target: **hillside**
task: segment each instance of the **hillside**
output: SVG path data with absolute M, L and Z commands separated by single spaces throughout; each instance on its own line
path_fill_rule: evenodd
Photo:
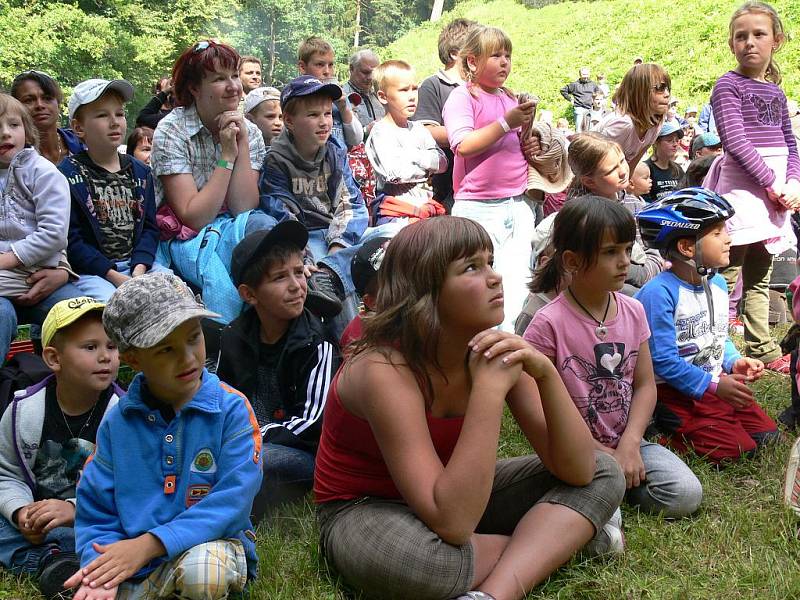
M 508 33 L 513 43 L 513 68 L 508 85 L 516 91 L 531 91 L 542 99 L 541 108 L 553 110 L 556 116 L 568 113 L 568 106 L 557 91 L 565 84 L 576 79 L 578 67 L 585 65 L 590 67 L 593 74 L 605 73 L 610 86 L 618 84 L 636 56 L 662 64 L 670 74 L 673 84 L 673 95 L 681 101 L 681 107 L 706 102 L 716 78 L 736 65 L 727 45 L 729 17 L 742 2 L 707 0 L 675 0 L 668 2 L 649 0 L 603 0 L 554 4 L 538 9 L 529 9 L 513 0 L 471 1 L 459 4 L 437 23 L 426 23 L 397 40 L 381 53 L 383 58 L 403 58 L 415 66 L 421 78 L 439 69 L 436 44 L 440 28 L 455 17 L 463 17 L 500 27 Z M 789 98 L 800 99 L 800 38 L 786 42 L 776 60 L 784 75 L 783 87 Z M 789 34 L 800 31 L 800 2 L 781 0 L 774 3 Z

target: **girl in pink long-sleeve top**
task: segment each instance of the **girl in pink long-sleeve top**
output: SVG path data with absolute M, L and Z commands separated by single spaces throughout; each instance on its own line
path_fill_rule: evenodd
M 780 87 L 781 76 L 773 57 L 785 41 L 782 24 L 776 12 L 770 5 L 760 2 L 747 2 L 733 14 L 730 24 L 729 46 L 739 65 L 718 80 L 712 93 L 712 107 L 725 155 L 715 162 L 704 182 L 704 186 L 721 194 L 734 206 L 736 214 L 727 224 L 732 240 L 730 267 L 723 273 L 731 290 L 741 272 L 743 283 L 743 317 L 747 356 L 762 360 L 768 369 L 788 374 L 789 364 L 769 330 L 768 317 L 768 289 L 773 255 L 779 254 L 796 243 L 789 219 L 791 211 L 800 208 L 800 161 L 788 114 L 786 98 Z

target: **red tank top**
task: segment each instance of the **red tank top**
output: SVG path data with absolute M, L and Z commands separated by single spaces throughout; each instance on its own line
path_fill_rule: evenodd
M 321 437 L 316 459 L 314 487 L 315 501 L 321 503 L 336 500 L 346 500 L 367 496 L 402 499 L 401 495 L 392 480 L 368 421 L 350 414 L 341 404 L 337 389 L 340 367 L 330 387 L 326 405 Z M 463 417 L 447 418 L 435 418 L 426 411 L 426 419 L 434 447 L 442 463 L 446 465 L 452 454 L 463 424 Z

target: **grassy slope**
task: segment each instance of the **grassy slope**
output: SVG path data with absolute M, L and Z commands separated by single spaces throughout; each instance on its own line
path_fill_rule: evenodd
M 415 66 L 422 78 L 440 68 L 436 50 L 436 43 L 440 27 L 454 17 L 464 17 L 503 28 L 512 39 L 514 66 L 508 84 L 513 90 L 534 92 L 543 100 L 541 108 L 553 110 L 556 115 L 567 114 L 567 105 L 557 90 L 577 77 L 577 68 L 588 65 L 594 74 L 604 72 L 611 86 L 619 83 L 636 55 L 663 65 L 671 75 L 674 95 L 681 100 L 681 107 L 705 102 L 716 79 L 735 65 L 727 45 L 727 29 L 730 16 L 740 2 L 705 0 L 674 0 L 668 3 L 654 0 L 599 0 L 591 2 L 566 2 L 537 9 L 528 9 L 513 0 L 496 0 L 485 2 L 471 0 L 458 6 L 437 23 L 426 23 L 402 37 L 380 54 L 384 58 L 403 58 Z M 777 61 L 784 74 L 784 89 L 789 97 L 800 99 L 800 43 L 800 39 L 788 43 L 778 55 Z M 800 31 L 800 3 L 787 0 L 773 2 L 789 32 Z
M 720 473 L 694 457 L 688 462 L 702 481 L 705 494 L 703 504 L 694 518 L 670 522 L 623 507 L 627 548 L 624 555 L 613 560 L 573 561 L 529 595 L 528 599 L 613 600 L 623 599 L 684 600 L 757 599 L 782 600 L 800 597 L 800 544 L 797 537 L 798 520 L 781 505 L 783 473 L 792 440 L 788 440 Z M 301 504 L 282 511 L 269 525 L 259 527 L 260 574 L 251 597 L 257 600 L 343 600 L 351 597 L 325 569 L 319 558 L 316 529 L 311 504 Z M 758 399 L 774 418 L 788 402 L 788 379 L 770 373 L 755 385 Z M 16 578 L 0 571 L 0 600 L 40 598 L 30 580 Z M 529 447 L 511 420 L 506 418 L 499 455 L 510 456 L 529 452 Z

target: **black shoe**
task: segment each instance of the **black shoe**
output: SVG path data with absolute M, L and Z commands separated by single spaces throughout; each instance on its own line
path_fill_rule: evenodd
M 77 572 L 80 568 L 80 562 L 77 556 L 74 552 L 61 552 L 52 554 L 44 558 L 38 577 L 39 588 L 43 596 L 49 600 L 73 598 L 74 590 L 64 590 L 64 582 Z
M 332 318 L 339 314 L 342 310 L 342 302 L 344 299 L 344 293 L 334 273 L 327 269 L 321 269 L 311 275 L 308 281 L 308 291 L 305 306 L 314 314 L 322 318 Z

